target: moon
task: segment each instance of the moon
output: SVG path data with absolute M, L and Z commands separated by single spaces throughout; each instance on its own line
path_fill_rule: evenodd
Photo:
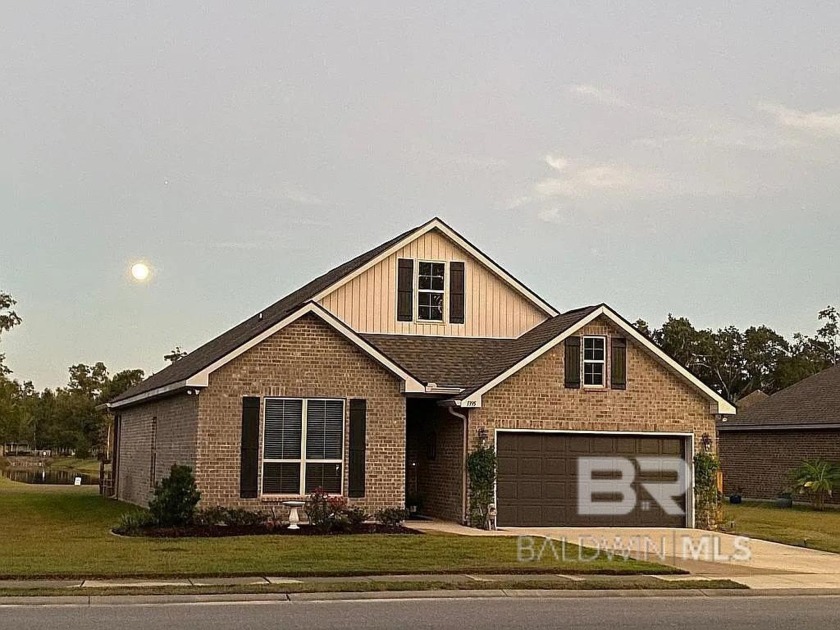
M 148 279 L 150 274 L 150 270 L 148 265 L 142 262 L 136 262 L 131 268 L 131 274 L 134 279 L 140 282 L 142 282 Z

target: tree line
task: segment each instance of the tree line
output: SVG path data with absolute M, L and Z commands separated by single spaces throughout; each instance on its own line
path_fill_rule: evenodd
M 829 306 L 819 312 L 817 317 L 820 327 L 812 337 L 797 332 L 790 341 L 767 326 L 752 326 L 742 331 L 733 325 L 716 330 L 695 328 L 687 318 L 670 316 L 659 328 L 652 328 L 642 319 L 634 324 L 637 329 L 648 336 L 667 353 L 683 365 L 710 387 L 734 404 L 752 391 L 760 390 L 772 394 L 838 363 L 840 359 L 840 316 L 836 307 Z
M 819 328 L 813 337 L 798 333 L 789 341 L 767 326 L 752 326 L 743 331 L 732 325 L 716 330 L 695 328 L 687 318 L 670 316 L 661 326 L 654 328 L 640 319 L 633 325 L 710 387 L 733 403 L 756 389 L 771 394 L 838 363 L 840 359 L 840 315 L 835 307 L 829 306 L 818 313 Z M 110 420 L 106 412 L 96 409 L 144 379 L 143 369 L 128 369 L 111 374 L 102 362 L 69 366 L 67 386 L 36 391 L 31 382 L 14 380 L 0 353 L 0 444 L 11 442 L 28 443 L 32 448 L 75 452 L 79 456 L 86 456 L 97 451 L 104 442 Z M 10 295 L 0 291 L 0 336 L 23 322 L 13 309 L 16 303 Z M 171 362 L 179 360 L 186 353 L 177 347 L 164 358 Z
M 143 380 L 144 372 L 139 369 L 128 369 L 111 374 L 101 361 L 92 365 L 78 364 L 69 367 L 67 386 L 37 391 L 31 381 L 21 381 L 11 378 L 11 369 L 5 365 L 5 356 L 0 353 L 0 445 L 11 442 L 28 444 L 32 449 L 74 453 L 79 457 L 87 457 L 96 453 L 105 442 L 110 419 L 105 411 L 97 408 Z M 21 324 L 22 320 L 13 309 L 16 303 L 10 295 L 0 291 L 0 335 Z

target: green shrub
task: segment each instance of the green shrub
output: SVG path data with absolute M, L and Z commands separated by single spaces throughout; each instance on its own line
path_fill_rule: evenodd
M 224 524 L 231 526 L 254 527 L 265 524 L 268 520 L 268 514 L 261 511 L 254 511 L 243 509 L 227 509 Z
M 720 467 L 719 460 L 709 453 L 701 452 L 695 455 L 694 462 L 695 525 L 701 529 L 714 530 L 718 529 L 723 519 L 721 502 L 717 484 L 717 477 Z
M 404 508 L 396 507 L 389 507 L 378 510 L 375 514 L 375 518 L 378 523 L 389 528 L 395 528 L 402 524 L 407 517 L 407 512 Z
M 159 525 L 166 527 L 175 527 L 188 525 L 192 523 L 201 494 L 197 489 L 193 473 L 190 467 L 173 464 L 169 476 L 155 485 L 154 496 L 149 505 L 149 510 Z
M 138 510 L 125 513 L 121 515 L 120 522 L 114 530 L 118 534 L 130 536 L 141 534 L 144 530 L 157 526 L 156 521 L 149 511 L 142 510 Z
M 496 455 L 493 447 L 482 447 L 469 454 L 467 461 L 467 466 L 469 481 L 469 524 L 473 527 L 485 529 L 487 527 L 489 506 L 494 503 L 494 490 L 496 478 Z
M 357 527 L 364 523 L 368 519 L 368 515 L 362 508 L 355 506 L 346 509 L 344 513 L 352 527 Z
M 208 508 L 197 510 L 193 517 L 193 524 L 201 526 L 216 526 L 226 524 L 228 510 L 226 508 L 219 506 L 214 506 Z

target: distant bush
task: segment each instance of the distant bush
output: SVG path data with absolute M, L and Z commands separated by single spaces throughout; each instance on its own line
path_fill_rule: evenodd
M 176 527 L 188 525 L 192 523 L 201 494 L 197 489 L 194 475 L 190 467 L 175 464 L 171 467 L 169 476 L 165 478 L 155 485 L 154 496 L 149 505 L 149 511 L 161 527 Z

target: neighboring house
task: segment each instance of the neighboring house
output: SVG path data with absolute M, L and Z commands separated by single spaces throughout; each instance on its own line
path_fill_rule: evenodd
M 779 493 L 790 490 L 790 472 L 805 459 L 820 458 L 840 464 L 840 366 L 835 366 L 803 380 L 744 409 L 739 404 L 738 415 L 719 423 L 719 454 L 724 477 L 724 493 L 729 494 L 740 491 L 745 498 L 770 499 L 777 497 Z
M 735 405 L 739 413 L 746 411 L 750 407 L 768 398 L 770 396 L 761 390 L 755 390 L 737 401 Z
M 425 515 L 463 521 L 467 499 L 465 457 L 481 443 L 495 444 L 498 454 L 497 508 L 499 525 L 686 525 L 693 521 L 690 491 L 685 516 L 667 516 L 635 481 L 642 502 L 626 516 L 577 516 L 576 458 L 580 455 L 672 455 L 689 461 L 702 444 L 714 450 L 715 417 L 735 410 L 608 307 L 602 304 L 560 313 L 439 219 L 433 219 L 326 273 L 124 393 L 109 405 L 116 421 L 116 495 L 123 500 L 145 505 L 155 484 L 176 461 L 194 467 L 203 504 L 263 508 L 310 493 L 316 486 L 343 495 L 367 510 L 404 505 L 407 495 L 421 496 Z

